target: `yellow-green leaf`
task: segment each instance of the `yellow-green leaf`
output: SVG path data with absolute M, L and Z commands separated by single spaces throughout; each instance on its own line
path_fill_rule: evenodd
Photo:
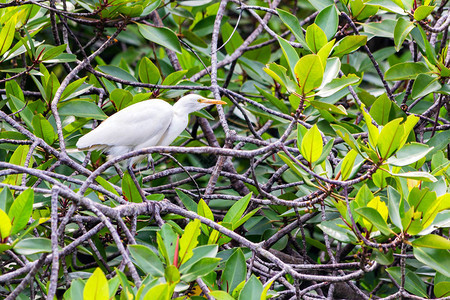
M 84 300 L 109 300 L 109 289 L 107 280 L 103 272 L 100 268 L 97 268 L 92 275 L 88 280 L 84 288 L 83 295 Z
M 303 156 L 308 162 L 312 163 L 318 160 L 322 153 L 323 147 L 323 143 L 321 134 L 319 130 L 315 124 L 312 128 L 310 128 L 303 138 L 300 150 Z

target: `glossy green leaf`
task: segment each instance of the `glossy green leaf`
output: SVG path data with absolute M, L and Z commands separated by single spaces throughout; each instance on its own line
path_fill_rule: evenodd
M 320 86 L 322 81 L 323 77 L 324 68 L 318 55 L 311 54 L 302 57 L 295 66 L 295 73 L 297 80 L 299 86 L 303 95 L 305 95 L 314 89 Z
M 204 246 L 199 246 L 193 249 L 193 254 L 191 258 L 181 265 L 179 269 L 181 273 L 185 273 L 197 262 L 201 259 L 205 257 L 209 257 L 213 258 L 216 257 L 218 250 L 218 246 L 216 245 L 202 245 Z
M 235 300 L 235 298 L 230 295 L 226 292 L 225 291 L 213 290 L 215 291 L 211 291 L 209 294 L 217 300 Z
M 356 157 L 358 154 L 355 150 L 351 149 L 344 158 L 342 162 L 341 169 L 341 179 L 344 180 L 348 179 L 352 171 L 353 167 Z
M 237 248 L 227 261 L 225 267 L 223 271 L 222 278 L 223 282 L 222 287 L 223 290 L 232 291 L 243 281 L 246 279 L 247 270 L 246 265 L 246 261 L 243 253 L 241 249 Z
M 103 72 L 107 74 L 118 78 L 124 80 L 132 82 L 138 82 L 136 78 L 128 72 L 121 68 L 115 66 L 107 65 L 101 65 L 103 66 L 98 66 L 98 69 Z
M 11 233 L 9 234 L 13 235 L 17 233 L 25 227 L 30 219 L 33 210 L 34 196 L 34 191 L 30 188 L 23 192 L 15 199 L 10 208 L 8 212 L 8 216 L 12 223 Z
M 55 46 L 51 46 L 47 45 L 38 47 L 37 49 L 37 53 L 40 53 L 41 50 L 43 50 L 43 52 L 40 58 L 40 61 L 47 61 L 53 59 L 57 57 L 61 54 L 66 50 L 67 46 L 66 44 L 62 44 L 64 45 Z
M 297 18 L 290 13 L 286 11 L 281 9 L 277 9 L 278 14 L 280 18 L 283 22 L 289 29 L 295 37 L 296 38 L 298 42 L 300 42 L 305 49 L 309 50 L 309 48 L 306 42 L 303 32 L 302 28 Z
M 395 65 L 388 69 L 385 74 L 385 80 L 391 81 L 416 79 L 417 76 L 422 73 L 428 73 L 429 71 L 427 67 L 423 63 L 419 62 L 404 62 Z
M 429 148 L 427 145 L 414 142 L 406 145 L 399 150 L 394 157 L 390 157 L 387 161 L 387 163 L 397 166 L 405 166 L 413 163 L 419 160 L 427 155 L 433 148 Z
M 182 236 L 179 242 L 179 258 L 180 256 L 179 262 L 180 266 L 182 264 L 191 258 L 193 254 L 193 250 L 198 243 L 198 238 L 200 234 L 200 219 L 196 219 L 188 223 L 186 227 Z
M 357 208 L 355 211 L 372 224 L 384 235 L 388 236 L 392 234 L 393 234 L 393 232 L 388 226 L 386 222 L 377 210 L 371 207 L 360 207 L 362 208 Z
M 234 29 L 230 24 L 226 22 L 221 27 L 222 41 L 226 42 L 225 47 L 225 49 L 228 54 L 232 54 L 242 45 L 244 41 L 237 30 L 234 30 Z
M 413 272 L 406 268 L 405 273 L 405 289 L 415 295 L 422 297 L 428 298 L 427 296 L 426 287 L 425 283 L 420 279 L 420 277 Z M 398 284 L 401 284 L 401 271 L 400 267 L 391 267 L 386 269 L 386 270 L 395 280 Z
M 236 227 L 235 226 L 237 223 L 242 217 L 242 216 L 247 208 L 253 193 L 249 193 L 235 203 L 233 205 L 228 211 L 224 217 L 223 222 L 227 223 L 231 223 L 233 226 L 233 231 Z
M 366 45 L 367 41 L 367 36 L 357 35 L 353 35 L 355 36 L 347 36 L 345 37 L 337 43 L 335 47 L 332 55 L 337 57 L 341 57 L 346 54 L 348 54 L 356 50 L 362 46 Z
M 349 86 L 357 83 L 361 80 L 360 79 L 359 77 L 353 74 L 349 74 L 349 76 L 342 76 L 344 77 L 334 79 L 323 87 L 324 88 L 320 88 L 319 92 L 314 95 L 318 96 L 323 97 L 328 97 Z
M 81 100 L 71 100 L 59 104 L 58 111 L 61 116 L 73 116 L 85 118 L 91 118 L 99 120 L 103 120 L 107 118 L 107 115 L 95 104 L 93 102 Z
M 123 176 L 122 181 L 122 191 L 124 196 L 129 202 L 140 203 L 143 201 L 138 189 L 133 181 L 132 177 L 131 176 L 127 171 Z
M 181 54 L 181 47 L 177 37 L 175 33 L 171 30 L 165 27 L 155 27 L 138 23 L 138 28 L 143 37 L 150 41 L 155 43 Z
M 182 202 L 186 208 L 187 209 L 191 211 L 197 212 L 197 203 L 193 200 L 187 195 L 185 193 L 178 189 L 175 189 L 175 191 Z
M 106 277 L 100 268 L 96 268 L 96 269 L 86 283 L 83 293 L 83 299 L 108 300 L 109 298 L 109 292 L 108 283 Z
M 401 194 L 396 190 L 390 186 L 389 185 L 387 193 L 388 197 L 388 205 L 389 217 L 392 223 L 400 229 L 403 230 L 403 228 L 401 220 L 402 215 L 404 215 L 404 203 Z
M 450 241 L 441 236 L 434 234 L 427 234 L 429 235 L 422 236 L 419 238 L 413 241 L 412 242 L 413 247 L 422 247 L 438 249 L 450 250 Z
M 279 109 L 282 112 L 286 114 L 290 113 L 289 112 L 289 109 L 287 105 L 285 104 L 283 98 L 279 99 L 271 94 L 262 89 L 256 85 L 255 86 L 255 87 L 260 93 L 263 96 Z
M 450 264 L 450 253 L 448 250 L 428 248 L 426 247 L 413 247 L 413 251 L 415 258 L 424 264 L 446 276 L 450 277 L 450 270 L 448 267 Z
M 188 282 L 192 281 L 209 273 L 215 270 L 215 269 L 218 265 L 220 261 L 220 258 L 217 258 L 206 257 L 202 258 L 194 264 L 192 266 L 187 273 L 183 274 L 182 273 L 181 280 Z
M 11 225 L 11 221 L 6 213 L 1 209 L 0 210 L 0 239 L 2 240 L 10 236 L 12 226 Z
M 70 83 L 64 90 L 61 96 L 61 100 L 70 99 L 74 98 L 77 95 L 84 90 L 83 87 L 81 91 L 79 89 L 83 84 L 84 83 L 85 83 L 87 76 L 78 79 Z
M 155 286 L 150 289 L 145 295 L 143 299 L 146 300 L 164 300 L 171 299 L 171 296 L 172 292 L 169 284 L 168 283 L 164 283 Z
M 438 91 L 441 87 L 437 77 L 433 77 L 429 75 L 425 74 L 419 74 L 414 82 L 411 95 L 413 99 L 417 99 L 421 97 L 423 97 L 431 93 Z
M 316 24 L 323 30 L 328 40 L 332 39 L 336 33 L 338 27 L 339 19 L 338 13 L 336 8 L 335 5 L 330 5 L 320 11 L 318 15 L 316 16 L 315 23 Z
M 323 30 L 317 25 L 314 23 L 309 26 L 308 27 L 306 31 L 306 41 L 308 45 L 309 49 L 311 49 L 312 52 L 317 53 L 328 41 L 327 37 Z
M 164 273 L 164 276 L 167 282 L 172 285 L 178 283 L 180 280 L 180 273 L 177 268 L 176 266 L 170 265 L 171 266 L 167 266 Z
M 300 151 L 302 155 L 308 162 L 312 164 L 314 162 L 318 160 L 322 153 L 323 147 L 323 143 L 322 136 L 316 124 L 311 128 L 310 128 L 303 138 L 301 146 Z
M 414 12 L 414 19 L 418 21 L 422 20 L 428 17 L 434 9 L 436 7 L 434 6 L 420 5 L 422 6 L 417 7 L 415 11 Z
M 403 121 L 399 118 L 392 121 L 385 125 L 381 131 L 378 140 L 377 147 L 382 158 L 385 159 L 389 158 L 397 149 L 400 144 L 401 138 L 404 132 L 403 127 L 399 124 Z
M 150 274 L 155 277 L 160 277 L 164 276 L 164 267 L 162 263 L 156 254 L 152 250 L 147 247 L 143 245 L 139 245 L 135 244 L 136 245 L 128 245 L 128 249 L 131 255 L 134 259 L 137 265 L 141 270 L 147 274 Z
M 20 166 L 24 166 L 29 149 L 29 145 L 19 145 L 13 153 L 9 161 L 9 163 Z M 22 174 L 12 174 L 7 176 L 5 181 L 3 182 L 7 184 L 17 185 L 21 185 L 22 181 Z
M 57 137 L 53 127 L 47 119 L 45 118 L 40 114 L 36 114 L 33 118 L 32 122 L 34 130 L 35 135 L 38 137 L 43 139 L 47 144 L 52 145 Z
M 394 173 L 391 173 L 392 176 L 407 178 L 429 182 L 436 182 L 437 180 L 436 178 L 429 173 L 427 172 L 415 171 L 417 172 Z
M 395 48 L 397 52 L 400 51 L 401 48 L 404 41 L 407 37 L 412 29 L 414 29 L 414 23 L 410 22 L 403 18 L 399 18 L 397 21 L 394 31 L 394 38 Z
M 40 253 L 49 253 L 52 251 L 52 247 L 51 240 L 47 238 L 39 237 L 30 237 L 32 238 L 27 238 L 23 239 L 16 243 L 14 247 L 14 251 L 18 254 L 25 255 L 30 255 Z
M 287 89 L 290 93 L 295 92 L 296 88 L 295 84 L 289 77 L 286 73 L 286 68 L 275 63 L 269 63 L 263 70 L 270 76 L 278 83 Z
M 132 104 L 133 99 L 133 95 L 128 91 L 123 89 L 116 89 L 111 92 L 110 96 L 110 100 L 114 103 L 115 106 L 118 111 Z
M 159 81 L 161 77 L 160 73 L 158 69 L 149 58 L 145 57 L 143 57 L 139 64 L 139 76 L 140 80 L 144 83 L 157 84 Z
M 295 71 L 294 69 L 296 65 L 299 60 L 299 57 L 295 49 L 284 39 L 280 37 L 277 37 L 282 50 L 285 57 L 289 65 L 292 75 L 293 76 L 295 76 Z
M 250 278 L 245 284 L 240 294 L 238 299 L 241 300 L 256 299 L 260 299 L 263 289 L 262 283 L 258 280 L 256 276 L 252 274 Z
M 0 32 L 0 55 L 3 55 L 10 47 L 12 43 L 14 36 L 16 23 L 17 21 L 17 17 L 13 17 L 5 23 L 3 27 Z

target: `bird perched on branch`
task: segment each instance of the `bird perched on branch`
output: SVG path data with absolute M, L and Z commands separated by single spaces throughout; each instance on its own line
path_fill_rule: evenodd
M 195 94 L 189 94 L 179 99 L 173 106 L 162 100 L 156 99 L 152 99 L 140 102 L 127 107 L 114 114 L 101 123 L 98 127 L 93 130 L 79 139 L 76 145 L 79 150 L 106 150 L 110 156 L 115 157 L 132 151 L 154 146 L 168 146 L 181 134 L 188 124 L 190 113 L 194 112 L 213 104 L 226 104 L 226 102 L 220 100 L 208 99 Z M 144 157 L 135 157 L 128 162 L 130 166 Z

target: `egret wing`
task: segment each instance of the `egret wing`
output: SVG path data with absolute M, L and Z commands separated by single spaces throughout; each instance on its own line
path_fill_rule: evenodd
M 79 149 L 112 147 L 113 146 L 123 146 L 132 148 L 144 142 L 151 147 L 153 139 L 155 144 L 163 135 L 171 123 L 173 116 L 173 110 L 172 106 L 163 100 L 154 99 L 137 103 L 122 110 L 113 115 L 104 121 L 95 129 L 79 139 L 77 146 Z

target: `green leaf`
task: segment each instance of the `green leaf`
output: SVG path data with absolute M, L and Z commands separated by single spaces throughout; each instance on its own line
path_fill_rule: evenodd
M 114 194 L 120 197 L 119 193 L 117 192 L 109 182 L 102 177 L 101 176 L 97 176 L 95 180 L 98 183 L 105 189 L 113 194 Z
M 188 223 L 186 227 L 182 236 L 179 242 L 179 255 L 180 259 L 178 264 L 181 265 L 192 257 L 193 253 L 193 250 L 198 243 L 198 238 L 200 234 L 200 219 L 196 219 Z
M 182 70 L 180 71 L 172 72 L 163 80 L 162 85 L 174 85 L 178 83 L 185 75 L 188 71 L 189 70 Z M 164 91 L 166 90 L 161 90 Z
M 138 28 L 143 37 L 150 41 L 160 45 L 178 53 L 182 55 L 180 43 L 175 33 L 171 30 L 165 27 L 155 27 L 142 24 L 138 23 Z
M 10 99 L 9 103 L 10 105 L 11 111 L 15 113 L 18 112 L 20 116 L 31 131 L 32 129 L 32 120 L 34 115 L 33 113 L 27 105 L 27 104 L 18 98 L 13 95 L 10 95 L 9 99 Z
M 278 83 L 284 87 L 288 90 L 288 92 L 292 93 L 296 91 L 296 86 L 294 82 L 287 76 L 286 72 L 286 68 L 275 63 L 269 63 L 263 70 L 269 75 Z
M 341 219 L 334 219 L 336 220 L 323 221 L 319 224 L 317 225 L 323 232 L 327 234 L 331 237 L 339 241 L 346 243 L 350 243 L 354 241 L 356 241 L 356 237 L 354 235 L 344 223 Z
M 232 206 L 228 211 L 224 217 L 223 220 L 224 223 L 231 223 L 233 227 L 232 226 L 233 230 L 237 228 L 236 224 L 241 218 L 247 208 L 251 198 L 252 194 L 253 193 L 250 193 L 245 196 L 232 205 Z
M 349 131 L 345 128 L 341 126 L 332 124 L 332 127 L 339 136 L 345 141 L 348 146 L 356 151 L 362 156 L 362 154 L 360 150 L 356 141 Z
M 11 233 L 9 234 L 14 235 L 25 227 L 30 219 L 33 210 L 34 196 L 34 191 L 30 188 L 23 192 L 15 199 L 8 212 L 8 216 L 12 223 Z
M 419 62 L 404 62 L 395 65 L 391 67 L 386 71 L 385 76 L 385 80 L 391 81 L 416 79 L 417 76 L 422 73 L 428 73 L 429 71 L 427 67 L 423 63 Z
M 14 16 L 4 24 L 4 25 L 0 32 L 0 55 L 3 55 L 10 47 L 12 43 L 14 36 L 16 23 L 17 21 L 17 16 Z
M 414 82 L 411 95 L 413 99 L 417 99 L 421 97 L 423 97 L 431 93 L 438 91 L 441 87 L 437 77 L 433 77 L 429 75 L 425 74 L 419 74 Z
M 100 268 L 96 268 L 96 269 L 87 281 L 83 293 L 83 299 L 107 300 L 109 299 L 109 290 L 108 283 L 106 277 L 103 272 Z
M 377 210 L 371 207 L 360 207 L 355 210 L 355 211 L 376 227 L 383 235 L 388 236 L 392 234 L 393 234 L 393 232 L 388 226 L 386 222 Z
M 392 103 L 389 99 L 386 94 L 383 94 L 377 98 L 373 104 L 369 112 L 370 114 L 376 122 L 380 125 L 385 125 L 389 122 Z
M 407 37 L 411 31 L 411 30 L 415 28 L 414 23 L 408 21 L 403 18 L 399 18 L 397 21 L 394 31 L 394 38 L 395 48 L 397 52 L 400 51 L 401 48 L 404 41 Z
M 21 145 L 16 148 L 10 159 L 9 163 L 20 166 L 24 166 L 29 149 L 29 145 Z M 13 185 L 20 186 L 22 182 L 22 174 L 11 174 L 13 175 L 8 175 L 4 183 Z
M 321 134 L 316 124 L 311 128 L 310 128 L 303 138 L 301 146 L 300 151 L 302 155 L 308 162 L 312 164 L 314 162 L 318 160 L 322 153 L 323 147 L 323 143 Z
M 324 32 L 328 40 L 332 39 L 336 33 L 338 27 L 339 19 L 338 13 L 336 8 L 334 4 L 328 6 L 319 12 L 319 13 L 316 17 L 315 22 Z
M 256 85 L 255 86 L 255 87 L 260 93 L 263 96 L 279 109 L 282 112 L 286 114 L 290 113 L 289 112 L 289 109 L 287 105 L 285 104 L 283 99 L 279 99 Z
M 407 178 L 424 181 L 427 182 L 437 182 L 437 179 L 429 173 L 427 172 L 416 171 L 416 172 L 396 173 L 389 173 L 393 176 L 398 177 Z
M 220 261 L 220 258 L 216 258 L 206 257 L 205 258 L 201 258 L 200 260 L 193 264 L 191 268 L 186 273 L 181 276 L 181 280 L 188 282 L 192 281 L 198 278 L 206 275 L 211 272 L 215 270 L 215 269 L 218 265 Z
M 197 203 L 193 200 L 186 194 L 180 190 L 179 189 L 175 189 L 175 191 L 177 195 L 186 208 L 187 209 L 190 211 L 197 212 Z
M 285 57 L 289 65 L 292 75 L 293 76 L 295 76 L 295 68 L 296 64 L 299 60 L 299 57 L 296 51 L 287 41 L 280 37 L 277 37 L 282 50 Z
M 294 68 L 297 81 L 303 95 L 305 95 L 316 88 L 320 86 L 323 78 L 324 68 L 322 64 L 321 60 L 319 56 L 314 54 L 310 54 L 302 57 L 297 63 Z
M 64 90 L 61 96 L 61 100 L 64 100 L 68 98 L 73 98 L 77 91 L 78 93 L 81 92 L 76 90 L 86 81 L 87 76 L 82 78 L 81 78 L 69 84 Z
M 359 35 L 355 35 L 351 36 L 347 36 L 342 39 L 335 45 L 334 50 L 332 55 L 337 57 L 341 57 L 346 54 L 348 54 L 356 50 L 362 46 L 366 45 L 367 41 L 367 36 Z
M 235 300 L 235 298 L 231 296 L 226 292 L 224 291 L 214 290 L 209 293 L 209 295 L 213 297 L 217 300 Z
M 323 30 L 317 25 L 316 24 L 312 24 L 307 28 L 306 33 L 306 41 L 308 45 L 312 52 L 317 53 L 328 41 L 327 37 Z
M 390 122 L 384 126 L 380 133 L 378 140 L 377 147 L 379 151 L 381 158 L 386 159 L 390 157 L 397 149 L 400 144 L 404 131 L 402 126 L 400 124 L 402 121 L 401 117 Z
M 103 65 L 97 67 L 99 70 L 107 74 L 118 78 L 124 80 L 132 82 L 138 82 L 136 78 L 128 72 L 121 68 L 114 66 L 107 65 Z
M 429 148 L 426 144 L 422 144 L 413 142 L 404 146 L 396 153 L 396 157 L 390 157 L 387 161 L 387 163 L 392 165 L 399 166 L 405 166 L 413 163 L 419 160 L 427 155 L 434 147 Z
M 422 20 L 428 17 L 431 13 L 434 10 L 435 6 L 432 6 L 422 5 L 418 7 L 417 8 L 414 12 L 414 19 L 418 21 Z
M 413 247 L 424 247 L 428 248 L 441 249 L 450 250 L 450 241 L 447 239 L 441 236 L 433 234 L 429 234 L 424 236 L 423 236 L 413 241 L 412 242 Z
M 253 273 L 250 278 L 245 284 L 240 294 L 238 299 L 241 300 L 256 299 L 260 299 L 263 289 L 263 287 L 261 283 Z
M 155 286 L 150 289 L 145 295 L 143 299 L 146 300 L 166 300 L 171 299 L 172 291 L 171 287 L 170 287 L 169 283 L 164 283 Z
M 349 178 L 349 177 L 352 172 L 353 167 L 355 159 L 358 154 L 355 150 L 351 149 L 344 158 L 342 162 L 341 169 L 341 180 L 345 180 Z
M 172 285 L 177 283 L 180 282 L 180 273 L 176 267 L 172 265 L 168 266 L 167 266 L 164 273 L 164 276 L 167 282 Z
M 47 144 L 52 145 L 57 137 L 53 127 L 47 119 L 42 116 L 42 114 L 38 114 L 33 117 L 33 118 L 32 122 L 34 130 L 35 135 L 38 137 L 43 139 Z
M 200 199 L 198 204 L 197 207 L 197 212 L 199 215 L 204 217 L 210 220 L 214 221 L 214 216 L 211 210 L 203 199 Z M 206 235 L 209 235 L 210 231 L 210 227 L 204 224 L 201 224 L 202 230 Z
M 229 258 L 226 263 L 225 267 L 222 274 L 222 280 L 223 282 L 221 287 L 223 290 L 232 291 L 243 281 L 246 279 L 247 270 L 246 265 L 246 260 L 242 251 L 240 248 L 237 248 Z
M 406 268 L 405 273 L 405 289 L 415 295 L 420 296 L 428 299 L 428 295 L 426 291 L 426 286 L 424 282 L 420 279 L 420 277 L 413 272 Z M 395 280 L 398 284 L 401 284 L 401 271 L 400 267 L 391 267 L 386 269 L 386 270 Z
M 149 58 L 145 57 L 143 57 L 139 64 L 139 76 L 140 80 L 144 83 L 157 84 L 159 81 L 161 77 L 160 73 L 158 69 Z
M 12 228 L 11 223 L 11 221 L 6 213 L 1 209 L 0 210 L 0 241 L 10 236 L 11 228 Z
M 52 244 L 50 239 L 41 237 L 31 237 L 33 238 L 28 238 L 21 240 L 15 244 L 14 249 L 14 250 L 17 254 L 26 255 L 30 255 L 40 253 L 50 253 L 52 250 Z
M 303 34 L 303 30 L 297 18 L 297 17 L 286 11 L 281 9 L 277 9 L 278 14 L 283 23 L 285 24 L 295 37 L 300 44 L 307 50 L 309 50 L 309 48 L 306 42 L 305 38 Z
M 349 86 L 357 83 L 361 80 L 359 77 L 353 74 L 349 74 L 348 77 L 344 75 L 340 78 L 336 78 L 331 81 L 321 88 L 320 88 L 319 92 L 315 94 L 315 96 L 326 97 L 328 97 Z
M 107 118 L 107 115 L 95 104 L 93 102 L 81 100 L 71 100 L 64 102 L 60 103 L 58 107 L 58 111 L 61 116 L 72 116 L 86 118 L 92 118 L 98 120 L 103 120 Z
M 226 22 L 222 24 L 221 29 L 222 39 L 224 42 L 228 41 L 225 45 L 225 49 L 228 54 L 232 54 L 242 45 L 244 41 L 237 30 L 235 32 L 234 28 L 228 23 Z
M 58 56 L 64 52 L 65 49 L 66 51 L 67 45 L 65 44 L 57 46 L 55 46 L 43 45 L 39 47 L 38 46 L 37 53 L 40 53 L 41 49 L 45 49 L 40 59 L 40 61 L 47 61 L 54 58 Z
M 146 274 L 150 274 L 154 277 L 164 277 L 164 267 L 162 263 L 156 254 L 150 249 L 143 245 L 139 245 L 135 244 L 133 245 L 128 245 L 128 249 L 131 255 L 135 261 L 137 266 Z
M 400 229 L 403 230 L 403 228 L 401 220 L 402 215 L 404 215 L 404 202 L 403 202 L 401 194 L 396 190 L 390 186 L 388 186 L 388 192 L 387 190 L 388 200 L 388 205 L 389 217 L 392 223 Z
M 447 250 L 439 249 L 435 249 L 423 247 L 413 247 L 413 251 L 415 258 L 424 264 L 439 272 L 448 277 L 450 277 L 450 270 L 448 267 L 450 264 L 450 252 Z
M 131 176 L 128 172 L 125 172 L 122 179 L 122 191 L 125 198 L 130 202 L 137 203 L 141 203 L 143 200 L 140 194 L 138 189 L 135 184 Z
M 116 89 L 112 91 L 110 95 L 110 99 L 114 104 L 118 111 L 132 104 L 133 98 L 133 96 L 129 91 L 121 89 Z
M 212 257 L 212 258 L 216 257 L 218 250 L 218 246 L 216 245 L 202 245 L 204 246 L 200 246 L 193 249 L 193 253 L 192 257 L 180 266 L 179 270 L 181 273 L 185 273 L 197 262 L 201 259 L 205 257 Z

